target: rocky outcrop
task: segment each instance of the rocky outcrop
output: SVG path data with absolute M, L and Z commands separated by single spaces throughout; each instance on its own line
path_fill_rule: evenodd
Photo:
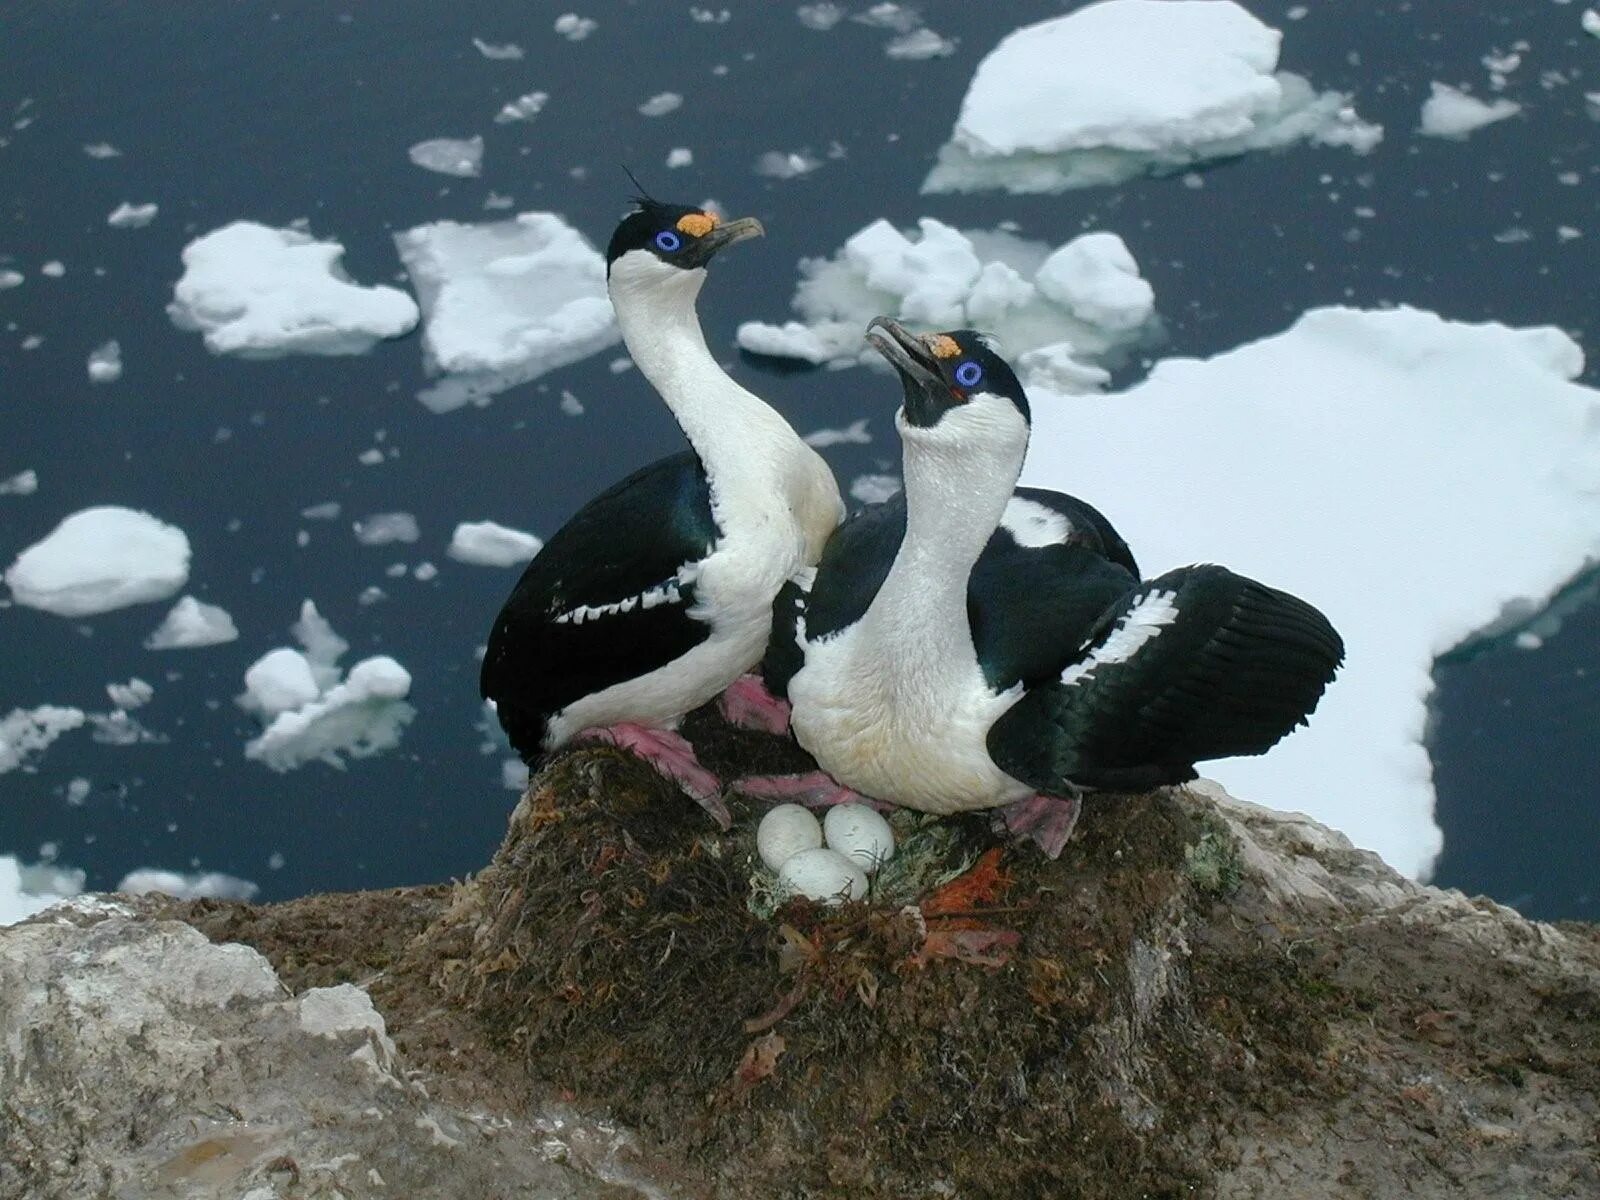
M 917 1196 L 1506 1197 L 1600 1196 L 1600 939 L 1592 927 L 1540 925 L 1494 903 L 1413 884 L 1310 819 L 1244 804 L 1208 784 L 1142 797 L 1095 797 L 1061 861 L 988 850 L 983 822 L 956 823 L 932 845 L 961 871 L 933 873 L 924 898 L 828 911 L 797 902 L 768 917 L 750 903 L 750 813 L 721 836 L 644 770 L 609 749 L 569 755 L 535 779 L 493 864 L 456 887 L 313 897 L 283 905 L 79 901 L 0 933 L 0 1197 L 80 1197 Z

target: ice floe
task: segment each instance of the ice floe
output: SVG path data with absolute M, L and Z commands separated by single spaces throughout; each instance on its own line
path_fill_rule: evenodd
M 754 167 L 755 173 L 769 178 L 788 180 L 808 174 L 823 165 L 823 160 L 808 151 L 775 151 L 766 152 L 759 156 Z
M 690 166 L 693 162 L 693 153 L 689 148 L 678 147 L 670 150 L 665 160 L 665 166 L 669 169 L 675 169 Z
M 13 269 L 2 269 L 0 273 L 0 291 L 8 290 L 22 285 L 25 281 L 25 275 Z
M 400 543 L 413 543 L 420 538 L 420 528 L 414 515 L 405 511 L 373 514 L 353 524 L 353 533 L 360 544 L 372 546 Z
M 480 134 L 466 139 L 438 138 L 425 140 L 409 147 L 408 156 L 413 164 L 426 170 L 455 177 L 470 178 L 481 175 L 484 144 Z
M 183 531 L 144 512 L 116 506 L 98 506 L 71 514 L 43 539 L 21 552 L 4 575 L 17 603 L 67 617 L 90 616 L 141 603 L 163 600 L 177 593 L 188 580 L 190 545 Z
M 335 242 L 320 242 L 298 229 L 275 229 L 253 222 L 237 221 L 196 239 L 183 250 L 184 273 L 177 283 L 167 312 L 178 327 L 203 333 L 206 347 L 214 353 L 265 359 L 293 353 L 336 355 L 363 353 L 379 340 L 404 335 L 418 323 L 418 307 L 403 291 L 385 286 L 366 287 L 353 283 L 342 269 L 343 246 Z
M 125 874 L 115 888 L 116 892 L 138 895 L 161 893 L 180 899 L 220 899 L 250 901 L 259 893 L 259 886 L 254 882 L 219 872 L 183 873 L 156 868 L 141 868 Z
M 925 27 L 912 30 L 891 40 L 885 48 L 886 55 L 892 59 L 918 61 L 939 57 L 947 57 L 954 52 L 956 44 L 954 40 L 943 37 L 931 29 Z
M 14 709 L 0 718 L 0 775 L 16 769 L 42 751 L 63 734 L 82 727 L 89 718 L 81 709 L 67 706 L 42 705 L 31 709 Z
M 61 868 L 48 861 L 25 866 L 14 855 L 0 855 L 0 926 L 11 925 L 33 916 L 61 900 L 69 899 L 81 893 L 86 879 L 84 871 Z
M 1181 563 L 1213 560 L 1297 594 L 1322 607 L 1347 640 L 1348 661 L 1311 721 L 1264 757 L 1202 765 L 1236 795 L 1313 814 L 1413 876 L 1427 873 L 1441 845 L 1424 734 L 1434 658 L 1489 632 L 1511 638 L 1527 626 L 1566 583 L 1600 559 L 1600 393 L 1573 383 L 1584 361 L 1577 345 L 1559 329 L 1456 324 L 1424 311 L 1327 308 L 1309 312 L 1287 331 L 1204 360 L 1161 361 L 1146 381 L 1120 394 L 1058 402 L 1042 392 L 1033 397 L 1034 438 L 1023 482 L 1070 491 L 1099 506 L 1130 542 L 1149 576 Z
M 1149 340 L 1156 332 L 1153 294 L 1122 239 L 1108 232 L 1087 233 L 1056 248 L 1001 232 L 964 232 L 931 218 L 922 218 L 917 232 L 907 235 L 882 219 L 853 234 L 833 258 L 801 260 L 801 280 L 791 304 L 802 320 L 778 325 L 748 321 L 737 328 L 737 343 L 748 352 L 833 364 L 882 363 L 862 339 L 868 320 L 881 313 L 930 328 L 975 327 L 996 335 L 1026 383 L 1048 383 L 1060 390 L 1088 390 L 1105 382 L 1107 375 L 1095 362 L 1112 361 L 1129 347 Z
M 503 106 L 494 118 L 496 124 L 505 124 L 517 121 L 530 121 L 542 111 L 549 98 L 548 93 L 541 91 L 532 91 Z
M 805 435 L 802 440 L 814 448 L 820 449 L 840 444 L 871 444 L 872 436 L 867 432 L 868 418 L 860 418 L 843 428 L 822 428 Z
M 1418 131 L 1427 136 L 1456 139 L 1464 139 L 1472 131 L 1515 115 L 1521 111 L 1521 104 L 1501 97 L 1487 103 L 1441 82 L 1432 82 L 1430 97 L 1422 104 Z
M 514 566 L 531 560 L 543 546 L 542 541 L 533 534 L 500 525 L 492 521 L 459 523 L 454 530 L 446 553 L 453 559 L 470 564 L 500 567 Z
M 1076 11 L 1013 31 L 981 62 L 966 92 L 950 139 L 923 185 L 925 193 L 1003 189 L 1015 193 L 1046 192 L 1121 182 L 1147 172 L 1170 172 L 1193 164 L 1306 140 L 1368 151 L 1381 139 L 1381 128 L 1359 120 L 1344 93 L 1316 91 L 1304 78 L 1277 69 L 1281 35 L 1230 0 L 1104 0 Z
M 412 228 L 395 236 L 397 248 L 420 298 L 424 319 L 423 343 L 428 371 L 444 377 L 418 395 L 427 406 L 442 413 L 473 401 L 483 405 L 494 394 L 614 345 L 620 338 L 605 285 L 605 261 L 578 232 L 552 213 L 526 212 L 509 221 L 467 225 L 446 221 Z
M 23 496 L 30 495 L 36 492 L 38 488 L 38 476 L 36 471 L 30 468 L 21 471 L 9 477 L 0 480 L 0 495 L 14 495 Z
M 473 44 L 482 56 L 487 59 L 500 61 L 519 60 L 524 57 L 524 49 L 519 45 L 511 42 L 500 44 L 489 43 L 475 36 L 471 39 Z
M 107 224 L 114 228 L 141 228 L 150 224 L 157 217 L 159 209 L 157 204 L 151 203 L 135 205 L 124 201 L 107 216 Z
M 682 106 L 683 98 L 680 94 L 669 92 L 664 92 L 653 96 L 638 106 L 638 110 L 641 115 L 652 118 L 667 115 Z
M 281 647 L 268 652 L 245 672 L 245 691 L 236 702 L 259 716 L 266 726 L 261 735 L 247 743 L 244 755 L 282 773 L 316 760 L 343 769 L 346 757 L 366 758 L 397 746 L 403 729 L 414 717 L 415 709 L 405 701 L 411 686 L 411 675 L 390 656 L 373 656 L 356 663 L 341 681 L 337 661 L 349 647 L 307 599 L 292 632 L 302 648 Z
M 106 342 L 89 353 L 86 366 L 89 380 L 94 383 L 104 383 L 113 382 L 121 377 L 123 369 L 119 342 L 114 339 Z
M 127 710 L 140 707 L 149 702 L 154 696 L 154 686 L 137 676 L 124 683 L 111 682 L 106 685 L 106 692 L 116 709 Z
M 572 42 L 580 41 L 590 36 L 598 27 L 598 21 L 569 12 L 558 17 L 553 26 L 554 31 Z
M 145 649 L 160 650 L 207 647 L 234 641 L 240 635 L 229 612 L 218 606 L 204 603 L 191 595 L 184 595 L 171 609 L 161 623 L 144 641 Z

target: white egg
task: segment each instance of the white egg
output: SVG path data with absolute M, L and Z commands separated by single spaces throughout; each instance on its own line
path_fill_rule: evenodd
M 830 808 L 823 823 L 827 846 L 851 859 L 869 875 L 893 856 L 895 848 L 894 838 L 888 822 L 872 808 L 859 804 L 842 804 Z
M 868 884 L 867 877 L 857 864 L 835 851 L 827 848 L 801 850 L 786 861 L 778 872 L 780 889 L 788 894 L 798 894 L 825 904 L 835 905 L 847 900 L 859 900 L 866 896 Z
M 776 806 L 763 817 L 758 826 L 756 837 L 758 853 L 764 864 L 773 871 L 778 871 L 788 859 L 798 852 L 819 848 L 823 842 L 822 829 L 817 820 L 808 810 L 797 804 L 790 803 Z

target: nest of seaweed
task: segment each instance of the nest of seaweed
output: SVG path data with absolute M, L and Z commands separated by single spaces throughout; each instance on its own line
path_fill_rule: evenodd
M 1212 943 L 1215 924 L 1195 919 L 1238 879 L 1225 829 L 1182 792 L 1090 797 L 1075 837 L 1056 863 L 1029 847 L 997 844 L 985 818 L 896 818 L 900 848 L 866 902 L 829 908 L 799 898 L 781 902 L 765 885 L 753 841 L 760 809 L 733 801 L 734 827 L 725 834 L 642 764 L 608 747 L 566 753 L 539 772 L 515 812 L 503 847 L 429 936 L 434 985 L 478 1017 L 502 1048 L 524 1055 L 534 1074 L 704 1167 L 710 1190 L 726 1195 L 1192 1196 L 1191 1152 L 1217 1088 L 1247 1093 L 1266 1075 L 1313 1076 L 1324 1024 L 1281 979 L 1295 964 Z

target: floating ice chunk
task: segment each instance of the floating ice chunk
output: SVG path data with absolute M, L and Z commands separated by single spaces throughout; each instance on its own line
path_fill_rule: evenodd
M 527 764 L 518 759 L 504 759 L 501 763 L 501 782 L 504 789 L 520 792 L 525 791 L 528 785 L 530 774 Z
M 442 413 L 470 402 L 486 404 L 491 395 L 609 347 L 620 339 L 606 289 L 604 260 L 578 232 L 551 213 L 528 212 L 511 221 L 466 225 L 446 221 L 417 227 L 396 235 L 396 245 L 420 297 L 424 318 L 423 344 L 429 372 L 447 376 L 418 396 L 429 407 Z
M 845 16 L 845 9 L 837 4 L 824 2 L 801 5 L 796 10 L 796 18 L 807 28 L 818 31 L 826 31 L 838 24 Z
M 883 474 L 865 474 L 855 478 L 851 483 L 848 490 L 851 497 L 861 503 L 866 504 L 883 503 L 899 493 L 902 487 L 902 482 L 898 476 Z
M 693 161 L 693 153 L 689 148 L 677 147 L 669 151 L 665 161 L 665 166 L 669 169 L 676 169 L 691 165 Z
M 803 439 L 810 446 L 819 449 L 839 444 L 870 444 L 873 438 L 867 431 L 868 418 L 861 418 L 842 428 L 828 428 L 820 429 L 806 435 Z
M 838 365 L 881 362 L 863 341 L 862 332 L 872 316 L 886 313 L 906 322 L 933 328 L 976 327 L 997 335 L 1027 384 L 1036 372 L 1056 383 L 1106 378 L 1098 363 L 1116 361 L 1131 347 L 1151 340 L 1158 329 L 1151 291 L 1124 243 L 1110 232 L 1085 234 L 1055 249 L 1001 232 L 964 232 L 927 217 L 912 235 L 880 219 L 851 236 L 834 258 L 801 260 L 801 280 L 792 303 L 802 320 L 778 325 L 747 322 L 738 327 L 737 342 L 746 351 Z
M 96 383 L 112 382 L 120 378 L 123 371 L 119 342 L 113 339 L 94 349 L 89 355 L 87 361 L 87 374 L 91 382 Z
M 44 263 L 40 268 L 41 275 L 51 278 L 63 278 L 66 272 L 66 266 L 58 260 L 52 260 Z
M 218 606 L 204 603 L 186 594 L 172 608 L 161 623 L 144 641 L 144 647 L 153 650 L 205 647 L 234 641 L 240 635 L 229 612 Z
M 786 180 L 808 174 L 822 165 L 822 160 L 806 151 L 769 151 L 761 155 L 757 160 L 754 168 L 757 174 L 771 178 Z
M 239 705 L 258 714 L 267 725 L 262 734 L 246 744 L 245 755 L 277 771 L 289 771 L 316 759 L 342 769 L 345 757 L 368 757 L 398 745 L 402 729 L 415 717 L 415 710 L 404 701 L 412 685 L 409 673 L 389 656 L 376 656 L 357 663 L 341 683 L 336 661 L 348 648 L 348 643 L 338 636 L 307 599 L 292 631 L 305 653 L 284 646 L 266 653 L 245 674 L 245 693 L 238 697 Z
M 853 17 L 854 21 L 866 25 L 894 30 L 903 33 L 914 29 L 921 23 L 917 11 L 909 6 L 888 2 L 879 2 Z
M 300 516 L 309 520 L 330 520 L 338 518 L 342 510 L 341 505 L 335 501 L 328 501 L 309 506 L 301 510 Z
M 582 17 L 569 12 L 557 18 L 553 26 L 555 32 L 574 42 L 583 40 L 592 34 L 598 26 L 598 22 L 590 18 Z
M 519 60 L 524 57 L 524 49 L 515 43 L 496 44 L 487 42 L 475 36 L 471 39 L 473 44 L 482 56 L 487 59 L 500 61 Z
M 1431 82 L 1431 96 L 1423 104 L 1420 116 L 1419 132 L 1426 136 L 1464 140 L 1469 133 L 1486 125 L 1506 119 L 1521 111 L 1521 104 L 1502 98 L 1487 103 L 1440 82 Z
M 954 52 L 956 44 L 954 40 L 945 38 L 926 27 L 911 30 L 891 40 L 885 48 L 886 55 L 892 59 L 917 61 L 940 57 L 947 57 Z
M 460 523 L 454 529 L 447 553 L 452 558 L 465 563 L 488 566 L 509 567 L 531 560 L 543 546 L 542 541 L 532 534 L 503 526 L 491 521 Z
M 137 895 L 160 893 L 184 900 L 199 899 L 216 899 L 250 901 L 259 893 L 259 886 L 250 881 L 220 872 L 184 873 L 154 868 L 141 868 L 126 874 L 115 888 L 116 892 Z
M 481 135 L 463 139 L 441 138 L 429 139 L 412 145 L 407 152 L 412 163 L 427 170 L 455 177 L 471 178 L 481 175 L 484 144 Z
M 154 687 L 139 677 L 133 677 L 126 683 L 107 683 L 106 691 L 116 709 L 127 710 L 143 706 L 154 696 Z
M 5 580 L 18 603 L 70 618 L 94 615 L 137 604 L 166 599 L 180 590 L 188 580 L 190 545 L 183 531 L 143 512 L 112 505 L 84 509 L 65 518 L 47 537 L 24 550 L 6 571 Z
M 153 203 L 135 205 L 124 201 L 108 215 L 107 224 L 114 228 L 141 228 L 150 224 L 157 217 L 159 209 L 157 204 Z
M 1427 873 L 1439 849 L 1430 764 L 1423 742 L 1434 659 L 1490 631 L 1509 638 L 1534 623 L 1553 595 L 1600 556 L 1600 392 L 1574 384 L 1584 364 L 1579 347 L 1559 329 L 1460 324 L 1414 309 L 1374 312 L 1329 307 L 1309 312 L 1287 331 L 1206 360 L 1172 359 L 1159 363 L 1146 381 L 1120 394 L 1056 403 L 1035 396 L 1033 444 L 1022 481 L 1091 497 L 1135 548 L 1150 575 L 1185 562 L 1213 561 L 1294 593 L 1322 608 L 1345 638 L 1349 660 L 1309 723 L 1263 757 L 1201 765 L 1237 795 L 1303 809 L 1413 876 Z M 1485 546 L 1494 546 L 1494 570 L 1483 570 Z M 1427 581 L 1396 589 L 1395 579 Z
M 1600 38 L 1600 10 L 1585 10 L 1580 19 L 1582 29 L 1593 37 Z
M 14 709 L 0 719 L 0 775 L 20 767 L 28 757 L 40 753 L 64 733 L 82 727 L 88 719 L 83 711 L 74 707 L 43 705 L 30 710 Z
M 0 479 L 0 495 L 30 495 L 36 492 L 38 487 L 38 475 L 33 469 L 25 469 L 5 479 Z
M 22 285 L 25 281 L 25 276 L 19 272 L 11 269 L 0 270 L 0 291 L 8 290 Z
M 530 121 L 540 113 L 549 99 L 548 93 L 541 91 L 532 91 L 504 105 L 494 118 L 495 123 L 504 124 L 516 121 Z
M 81 893 L 86 879 L 84 871 L 59 868 L 49 861 L 25 866 L 13 855 L 0 855 L 0 926 L 11 925 L 33 916 L 61 900 L 69 899 Z
M 374 546 L 398 543 L 413 543 L 420 538 L 420 530 L 416 518 L 408 512 L 375 513 L 362 520 L 354 523 L 353 528 L 356 538 L 361 544 Z
M 950 140 L 923 185 L 924 192 L 974 191 L 1001 188 L 1015 193 L 1046 192 L 1121 182 L 1149 171 L 1171 171 L 1191 164 L 1307 139 L 1366 152 L 1381 136 L 1381 128 L 1361 122 L 1342 93 L 1316 93 L 1302 77 L 1276 72 L 1281 35 L 1230 0 L 1105 0 L 1011 33 L 980 64 L 966 93 Z
M 637 107 L 640 114 L 647 117 L 659 117 L 670 113 L 678 109 L 683 104 L 683 96 L 669 91 L 655 95 Z
M 363 287 L 350 281 L 339 264 L 345 249 L 337 242 L 319 242 L 298 229 L 276 229 L 240 220 L 190 242 L 183 252 L 184 270 L 167 311 L 178 327 L 202 332 L 209 351 L 264 359 L 292 353 L 332 355 L 364 353 L 378 340 L 404 335 L 418 323 L 418 306 L 403 292 L 388 286 Z
M 112 144 L 105 142 L 87 144 L 83 146 L 83 152 L 92 159 L 100 160 L 121 157 L 123 153 Z

